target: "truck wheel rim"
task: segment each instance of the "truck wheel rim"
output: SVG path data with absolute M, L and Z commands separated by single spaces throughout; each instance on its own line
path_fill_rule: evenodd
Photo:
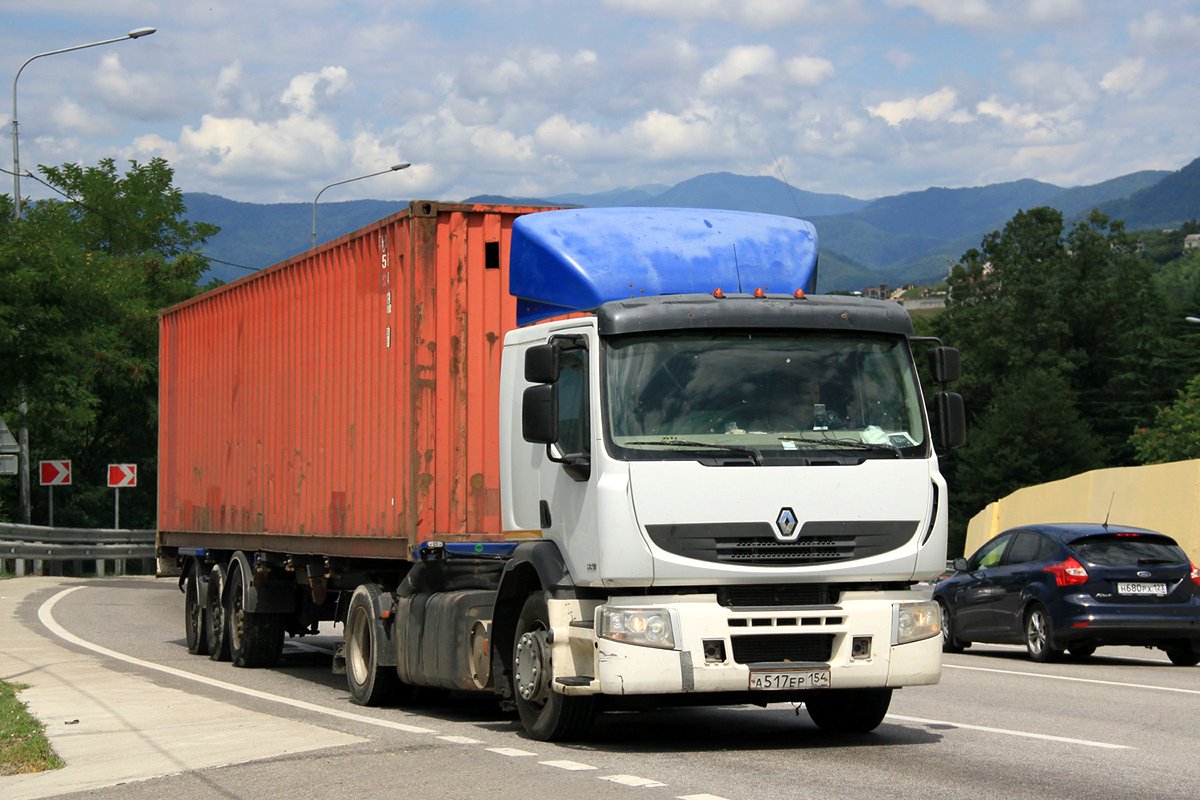
M 351 671 L 355 684 L 362 685 L 366 683 L 368 669 L 366 661 L 366 654 L 370 645 L 366 614 L 359 608 L 354 617 L 350 631 L 347 663 Z
M 533 705 L 544 704 L 548 691 L 546 660 L 544 651 L 546 635 L 544 629 L 525 632 L 517 641 L 515 657 L 515 679 L 518 692 L 522 699 Z

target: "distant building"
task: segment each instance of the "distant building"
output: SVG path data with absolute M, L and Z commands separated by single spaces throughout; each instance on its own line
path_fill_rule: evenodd
M 1185 250 L 1190 249 L 1200 248 L 1200 234 L 1190 234 L 1185 237 L 1183 246 Z

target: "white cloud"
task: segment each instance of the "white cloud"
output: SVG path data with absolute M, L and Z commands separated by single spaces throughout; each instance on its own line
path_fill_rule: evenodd
M 1131 97 L 1138 97 L 1162 84 L 1166 77 L 1164 70 L 1149 67 L 1144 57 L 1124 59 L 1115 67 L 1104 75 L 1099 85 L 1105 92 L 1115 95 L 1119 94 Z
M 636 0 L 604 0 L 604 5 L 613 11 L 642 16 L 696 22 L 714 20 L 729 21 L 754 30 L 771 30 L 788 26 L 809 24 L 819 21 L 837 21 L 841 23 L 864 20 L 866 16 L 860 6 L 859 0 L 748 0 Z
M 785 68 L 790 79 L 796 84 L 808 87 L 814 87 L 833 77 L 836 71 L 832 62 L 818 57 L 804 56 L 790 59 L 785 63 Z
M 117 127 L 110 119 L 88 113 L 84 108 L 69 98 L 63 98 L 55 107 L 52 113 L 52 117 L 57 129 L 64 132 L 92 135 L 99 133 L 113 133 Z
M 979 116 L 998 120 L 1018 142 L 1029 144 L 1045 144 L 1074 139 L 1083 134 L 1087 126 L 1078 118 L 1078 109 L 1070 106 L 1047 112 L 1038 112 L 1020 104 L 1005 105 L 994 96 L 977 104 L 976 112 Z
M 893 8 L 913 7 L 923 11 L 939 23 L 958 25 L 977 28 L 997 25 L 1002 17 L 984 0 L 885 0 L 886 4 Z
M 897 126 L 904 122 L 914 120 L 931 121 L 944 120 L 957 123 L 970 121 L 970 115 L 963 110 L 957 108 L 957 92 L 951 87 L 947 86 L 931 94 L 917 98 L 907 98 L 896 101 L 886 101 L 874 106 L 868 106 L 867 110 L 872 115 L 883 119 L 891 126 Z
M 1082 0 L 1029 0 L 1026 10 L 1027 19 L 1036 24 L 1047 25 L 1081 20 L 1087 17 L 1088 13 L 1087 7 Z
M 1162 11 L 1156 9 L 1148 12 L 1139 19 L 1132 20 L 1128 26 L 1131 38 L 1148 49 L 1169 49 L 1173 50 L 1200 47 L 1200 17 L 1184 13 L 1170 17 Z
M 302 115 L 311 115 L 316 111 L 317 103 L 316 95 L 318 88 L 323 86 L 323 94 L 329 98 L 342 90 L 348 84 L 348 71 L 343 67 L 326 66 L 318 73 L 304 73 L 293 78 L 281 98 L 283 104 L 292 107 Z
M 1145 58 L 1127 59 L 1120 62 L 1118 66 L 1106 73 L 1100 82 L 1101 88 L 1110 93 L 1128 93 L 1138 88 L 1146 72 Z
M 123 68 L 119 53 L 109 52 L 102 56 L 99 67 L 90 78 L 102 101 L 111 108 L 120 111 L 123 115 L 142 120 L 157 119 L 169 114 L 178 101 L 173 82 L 160 74 L 145 72 L 132 72 Z
M 1091 103 L 1097 99 L 1093 83 L 1072 66 L 1052 61 L 1025 61 L 1016 66 L 1009 74 L 1012 84 L 1025 90 L 1028 96 L 1039 105 L 1059 107 L 1075 103 Z
M 748 78 L 773 73 L 777 67 L 777 58 L 774 49 L 767 45 L 733 47 L 729 50 L 721 63 L 705 72 L 701 77 L 700 86 L 702 92 L 711 95 L 725 94 L 739 89 L 741 84 Z

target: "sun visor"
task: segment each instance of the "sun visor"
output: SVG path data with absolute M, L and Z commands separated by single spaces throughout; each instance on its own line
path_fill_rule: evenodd
M 818 240 L 814 227 L 807 221 L 783 216 L 723 210 L 664 208 L 591 208 L 550 211 L 521 216 L 513 222 L 510 256 L 510 293 L 518 299 L 517 318 L 519 326 L 571 312 L 591 310 L 611 300 L 672 294 L 754 291 L 792 294 L 797 288 L 813 294 L 816 282 Z

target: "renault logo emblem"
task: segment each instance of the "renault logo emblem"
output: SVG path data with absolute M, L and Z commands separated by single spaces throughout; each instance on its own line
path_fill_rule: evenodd
M 785 507 L 780 512 L 777 518 L 776 523 L 777 530 L 774 537 L 781 542 L 794 542 L 798 538 L 800 530 L 797 518 L 793 510 L 789 507 Z

